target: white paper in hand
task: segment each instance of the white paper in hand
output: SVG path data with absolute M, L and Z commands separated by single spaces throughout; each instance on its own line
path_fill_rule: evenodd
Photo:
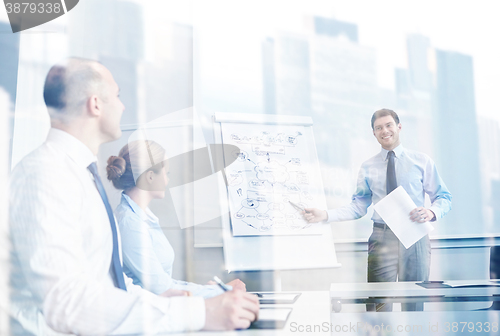
M 404 246 L 407 249 L 435 228 L 428 222 L 420 223 L 411 221 L 409 213 L 417 207 L 411 198 L 407 193 L 403 187 L 399 186 L 388 195 L 381 200 L 374 206 L 374 210 L 378 213 Z

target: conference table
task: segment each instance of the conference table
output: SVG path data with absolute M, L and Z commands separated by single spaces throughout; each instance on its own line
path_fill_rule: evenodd
M 444 302 L 481 302 L 500 301 L 500 282 L 497 280 L 484 280 L 460 280 L 446 281 L 442 283 L 435 282 L 425 284 L 426 288 L 418 284 L 422 282 L 383 282 L 361 283 L 337 283 L 331 284 L 330 293 L 333 312 L 340 312 L 344 304 L 391 303 Z
M 330 320 L 330 303 L 328 291 L 313 291 L 309 292 L 303 292 L 294 304 L 271 304 L 261 305 L 261 308 L 292 308 L 285 327 L 280 329 L 251 329 L 234 331 L 220 332 L 208 332 L 204 331 L 175 334 L 176 335 L 217 336 L 221 335 L 228 336 L 232 335 L 237 336 L 267 336 L 274 335 L 278 336 L 287 335 L 298 335 L 302 334 L 294 329 L 302 325 L 311 324 L 321 324 L 325 323 L 329 324 Z M 326 335 L 331 333 L 321 333 Z M 311 336 L 316 335 L 310 333 Z
M 364 311 L 364 304 L 358 304 L 358 309 L 345 309 L 338 313 L 332 311 L 331 292 L 327 291 L 308 291 L 303 293 L 294 304 L 260 305 L 264 307 L 291 307 L 292 311 L 284 328 L 278 329 L 254 329 L 220 332 L 208 332 L 204 331 L 183 333 L 174 335 L 211 336 L 222 335 L 239 336 L 330 335 L 410 335 L 415 336 L 434 335 L 497 335 L 500 315 L 498 311 L 485 310 L 481 311 L 439 311 L 405 312 L 398 311 L 377 313 Z M 485 294 L 484 287 L 482 293 L 476 290 L 474 294 Z M 364 285 L 360 283 L 351 285 Z

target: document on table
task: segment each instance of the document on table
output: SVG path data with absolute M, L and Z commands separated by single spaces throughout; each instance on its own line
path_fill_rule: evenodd
M 381 200 L 374 206 L 374 210 L 378 213 L 404 246 L 407 249 L 434 229 L 434 228 L 429 222 L 421 223 L 411 221 L 409 213 L 417 207 L 411 198 L 407 193 L 403 187 L 399 186 L 388 195 Z
M 292 308 L 263 308 L 259 309 L 259 315 L 258 320 L 273 320 L 286 321 L 288 317 L 288 316 L 292 310 Z

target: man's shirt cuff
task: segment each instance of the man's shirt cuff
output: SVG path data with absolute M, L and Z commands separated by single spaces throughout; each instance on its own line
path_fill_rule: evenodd
M 435 217 L 435 220 L 433 221 L 437 221 L 442 218 L 442 212 L 440 208 L 431 206 L 431 207 L 427 208 L 430 210 L 434 213 Z
M 336 209 L 326 210 L 327 214 L 327 218 L 323 223 L 335 222 L 338 221 L 338 216 L 335 210 Z
M 169 318 L 172 322 L 173 326 L 172 330 L 194 331 L 202 329 L 205 324 L 205 300 L 201 297 L 182 297 L 170 297 L 171 302 L 169 312 L 170 316 Z

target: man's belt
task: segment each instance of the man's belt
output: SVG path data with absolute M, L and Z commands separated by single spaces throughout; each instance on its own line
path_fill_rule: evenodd
M 388 229 L 390 228 L 386 225 L 388 224 L 382 223 L 374 222 L 373 226 L 376 227 L 384 229 L 388 228 L 386 229 Z

